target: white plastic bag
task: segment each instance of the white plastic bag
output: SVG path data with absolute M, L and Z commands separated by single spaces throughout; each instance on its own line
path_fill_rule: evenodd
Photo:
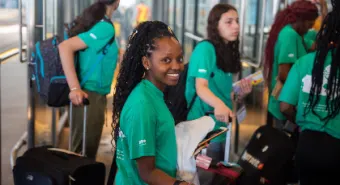
M 176 125 L 175 130 L 176 134 L 177 150 L 177 160 L 178 158 L 177 167 L 177 178 L 185 181 L 194 183 L 196 185 L 200 185 L 198 178 L 195 158 L 194 158 L 193 154 L 196 148 L 201 141 L 205 138 L 207 134 L 213 130 L 215 123 L 213 119 L 209 116 L 205 116 L 195 120 L 182 122 Z

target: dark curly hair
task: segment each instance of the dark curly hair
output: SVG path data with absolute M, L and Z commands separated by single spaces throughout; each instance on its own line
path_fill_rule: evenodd
M 264 74 L 267 85 L 271 84 L 271 77 L 272 69 L 274 61 L 274 51 L 276 42 L 278 38 L 280 32 L 286 25 L 294 23 L 299 20 L 301 21 L 316 20 L 318 16 L 318 10 L 315 4 L 309 1 L 304 0 L 300 0 L 293 3 L 289 6 L 280 12 L 276 15 L 275 19 L 270 31 L 265 50 Z
M 312 84 L 309 99 L 304 114 L 305 115 L 311 111 L 315 115 L 327 123 L 329 120 L 334 118 L 339 115 L 340 109 L 340 47 L 340 0 L 332 0 L 333 9 L 325 18 L 322 25 L 320 30 L 317 36 L 317 48 L 316 55 L 312 72 Z M 321 117 L 315 110 L 320 100 L 320 95 L 322 90 L 324 77 L 325 61 L 329 52 L 332 54 L 332 59 L 330 71 L 328 78 L 327 84 L 327 96 L 326 101 L 327 103 L 326 110 L 328 113 L 326 117 Z
M 68 32 L 69 37 L 72 37 L 77 35 L 83 32 L 85 32 L 91 29 L 98 21 L 102 20 L 105 16 L 107 5 L 111 5 L 117 1 L 118 0 L 99 0 L 84 10 L 81 15 L 76 18 L 70 25 Z
M 168 37 L 172 37 L 177 39 L 170 27 L 164 23 L 159 21 L 147 21 L 138 25 L 130 36 L 129 39 L 126 51 L 124 54 L 123 58 L 117 79 L 116 90 L 113 99 L 113 118 L 112 126 L 113 130 L 112 134 L 115 141 L 117 141 L 118 134 L 119 130 L 119 120 L 121 112 L 126 101 L 128 97 L 132 91 L 136 86 L 143 78 L 146 71 L 142 63 L 142 58 L 146 57 L 150 58 L 153 52 L 156 48 L 154 41 L 159 38 Z
M 236 8 L 228 4 L 216 4 L 209 13 L 207 30 L 208 38 L 213 44 L 216 52 L 217 61 L 217 67 L 225 72 L 236 73 L 240 71 L 241 69 L 240 55 L 239 48 L 239 40 L 233 41 L 226 44 L 223 39 L 220 35 L 218 29 L 218 24 L 221 18 L 222 14 L 223 14 L 231 10 L 233 10 L 237 12 Z

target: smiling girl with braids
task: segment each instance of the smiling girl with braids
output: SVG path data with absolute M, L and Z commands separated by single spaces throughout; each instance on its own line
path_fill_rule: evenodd
M 269 91 L 271 95 L 269 99 L 268 109 L 278 126 L 286 121 L 286 117 L 280 112 L 279 104 L 277 97 L 274 93 L 278 91 L 275 90 L 280 88 L 279 84 L 284 83 L 291 67 L 297 59 L 307 54 L 308 50 L 312 47 L 313 43 L 308 41 L 304 42 L 303 37 L 313 25 L 318 15 L 318 10 L 315 4 L 305 0 L 301 0 L 293 3 L 285 9 L 278 13 L 272 26 L 265 50 L 264 74 L 269 85 Z M 274 89 L 275 85 L 279 88 Z
M 297 163 L 299 169 L 300 185 L 321 184 L 339 184 L 340 164 L 340 72 L 340 53 L 339 49 L 340 39 L 340 0 L 332 0 L 333 10 L 325 18 L 320 31 L 317 36 L 317 51 L 300 58 L 293 66 L 290 72 L 281 93 L 279 100 L 282 101 L 281 106 L 281 110 L 289 118 L 296 121 L 301 128 L 302 132 L 300 136 L 296 157 Z
M 177 84 L 180 72 L 184 69 L 182 48 L 175 35 L 167 25 L 161 22 L 155 21 L 141 23 L 134 31 L 130 37 L 128 46 L 124 56 L 118 77 L 113 103 L 113 119 L 114 135 L 117 146 L 116 150 L 118 171 L 116 178 L 116 185 L 142 185 L 147 184 L 158 185 L 189 184 L 185 182 L 176 181 L 177 155 L 177 150 L 175 134 L 175 124 L 172 116 L 164 101 L 163 92 L 166 86 L 172 86 Z

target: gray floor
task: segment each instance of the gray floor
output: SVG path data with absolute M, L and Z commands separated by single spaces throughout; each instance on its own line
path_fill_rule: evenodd
M 27 104 L 28 97 L 27 96 L 28 91 L 27 80 L 27 65 L 18 62 L 18 57 L 13 57 L 1 65 L 1 117 L 2 151 L 1 155 L 2 167 L 2 185 L 12 185 L 13 183 L 12 174 L 9 161 L 11 149 L 26 129 L 27 125 L 27 117 L 28 113 Z M 249 106 L 248 113 L 245 121 L 240 124 L 240 133 L 239 154 L 240 154 L 254 131 L 261 125 L 265 123 L 264 108 L 249 108 L 252 106 Z M 37 144 L 48 144 L 51 140 L 51 109 L 38 104 L 36 112 L 36 132 L 37 136 L 36 141 Z M 108 100 L 107 125 L 103 131 L 102 139 L 98 154 L 98 161 L 101 161 L 105 163 L 108 171 L 112 160 L 111 131 L 110 123 L 111 123 L 112 98 L 110 96 Z M 60 147 L 67 148 L 68 138 L 68 129 L 64 129 L 63 133 L 60 138 Z M 234 154 L 231 157 L 232 160 L 237 160 L 238 156 Z M 25 151 L 26 147 L 22 147 L 21 153 Z M 235 125 L 233 128 L 233 136 L 235 132 Z
M 19 63 L 17 56 L 8 61 L 4 64 L 1 64 L 1 134 L 2 136 L 1 141 L 1 145 L 2 152 L 1 156 L 2 168 L 2 185 L 10 185 L 12 181 L 10 164 L 9 163 L 10 155 L 10 151 L 16 142 L 26 129 L 27 121 L 27 83 L 23 77 L 27 75 L 27 69 L 24 65 Z

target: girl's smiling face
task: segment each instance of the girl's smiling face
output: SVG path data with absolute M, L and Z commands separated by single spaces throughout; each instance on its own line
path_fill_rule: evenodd
M 180 73 L 184 70 L 183 54 L 181 46 L 179 42 L 173 37 L 164 37 L 157 39 L 155 39 L 154 44 L 155 48 L 152 52 L 151 57 L 143 57 L 143 64 L 146 70 L 146 78 L 150 81 L 161 90 L 164 90 L 165 86 L 175 86 L 178 82 Z

